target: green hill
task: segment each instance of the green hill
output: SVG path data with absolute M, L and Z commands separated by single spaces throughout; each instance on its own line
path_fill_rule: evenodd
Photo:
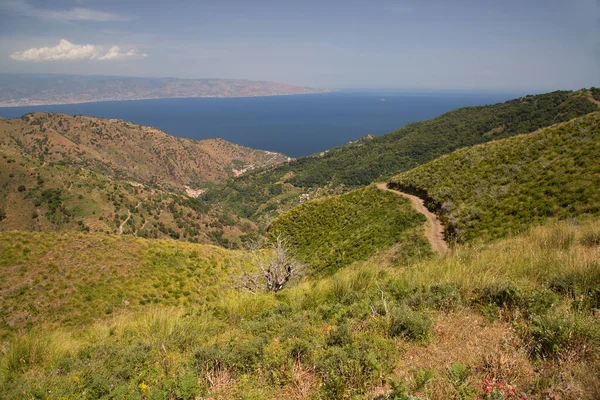
M 230 287 L 235 268 L 231 267 L 241 254 L 217 247 L 173 241 L 149 240 L 125 236 L 65 232 L 60 233 L 6 232 L 0 234 L 0 268 L 3 278 L 0 284 L 0 336 L 46 324 L 63 327 L 72 326 L 79 327 L 107 317 L 120 310 L 138 311 L 153 305 L 190 307 L 200 305 L 212 298 L 224 287 Z
M 290 163 L 266 170 L 254 171 L 232 180 L 209 191 L 205 198 L 225 204 L 240 215 L 251 218 L 273 215 L 298 203 L 301 194 L 308 194 L 313 198 L 367 185 L 376 180 L 381 180 L 410 169 L 457 149 L 532 131 L 598 110 L 598 105 L 593 102 L 589 91 L 584 90 L 576 92 L 560 91 L 546 94 L 525 97 L 493 105 L 458 109 L 433 119 L 411 124 L 380 137 L 368 137 L 314 156 L 300 158 Z
M 449 236 L 459 241 L 466 241 L 478 238 L 488 239 L 501 237 L 521 231 L 533 224 L 539 224 L 550 218 L 574 218 L 587 214 L 600 214 L 600 113 L 593 113 L 586 116 L 532 133 L 459 150 L 436 160 L 395 177 L 389 183 L 390 187 L 417 194 L 428 201 L 428 208 L 437 211 L 445 225 Z
M 300 260 L 308 264 L 314 272 L 331 273 L 358 260 L 367 259 L 378 251 L 385 250 L 396 244 L 395 257 L 406 263 L 418 257 L 431 254 L 431 250 L 423 234 L 424 217 L 413 209 L 409 201 L 402 197 L 370 186 L 341 195 L 328 197 L 304 203 L 280 215 L 269 228 L 269 233 L 274 236 L 281 235 L 290 239 L 296 249 Z
M 490 397 L 491 390 L 505 391 L 508 400 L 512 390 L 531 399 L 545 399 L 557 393 L 567 393 L 566 398 L 595 399 L 599 396 L 600 324 L 594 314 L 600 307 L 598 257 L 598 218 L 583 224 L 564 223 L 535 229 L 520 236 L 477 247 L 458 245 L 444 258 L 424 259 L 404 268 L 377 258 L 338 272 L 329 278 L 312 279 L 274 295 L 241 293 L 228 286 L 223 262 L 237 254 L 199 245 L 85 234 L 0 233 L 3 255 L 2 271 L 12 285 L 31 279 L 31 283 L 1 297 L 4 322 L 16 321 L 15 330 L 31 317 L 36 321 L 0 346 L 0 398 L 162 399 L 323 398 L 405 398 L 430 399 Z M 80 251 L 76 259 L 69 261 L 64 252 Z M 98 315 L 104 316 L 93 324 L 86 323 Z

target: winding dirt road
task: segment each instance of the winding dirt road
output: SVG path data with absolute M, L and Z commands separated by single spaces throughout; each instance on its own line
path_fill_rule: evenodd
M 119 235 L 122 235 L 125 225 L 130 219 L 132 215 L 131 214 L 130 210 L 129 209 L 127 210 L 128 214 L 127 218 L 123 221 L 119 227 Z M 135 209 L 139 208 L 139 207 L 142 203 L 142 201 L 141 201 L 136 205 Z
M 396 194 L 410 199 L 412 204 L 415 209 L 426 217 L 428 222 L 425 227 L 425 235 L 436 253 L 443 254 L 447 251 L 448 247 L 443 234 L 444 230 L 443 226 L 436 215 L 430 212 L 424 205 L 423 200 L 416 196 L 412 195 L 396 190 L 388 188 L 386 183 L 377 183 L 377 188 L 395 193 Z

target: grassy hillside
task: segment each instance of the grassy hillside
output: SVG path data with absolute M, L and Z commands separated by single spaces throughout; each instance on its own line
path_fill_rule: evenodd
M 2 147 L 0 162 L 0 231 L 18 230 L 41 231 L 84 231 L 120 234 L 133 234 L 140 237 L 181 239 L 194 242 L 219 244 L 226 247 L 242 245 L 240 239 L 257 231 L 255 224 L 195 198 L 128 180 L 114 178 L 70 164 L 43 161 L 22 153 L 18 148 Z
M 340 271 L 327 279 L 306 281 L 275 296 L 266 294 L 252 295 L 221 289 L 214 297 L 205 295 L 206 287 L 186 286 L 211 279 L 199 267 L 205 248 L 193 244 L 178 248 L 172 243 L 83 235 L 79 237 L 32 234 L 3 234 L 4 251 L 10 250 L 10 265 L 36 265 L 36 260 L 50 260 L 35 245 L 47 242 L 61 246 L 77 242 L 84 254 L 105 254 L 102 245 L 116 246 L 127 258 L 101 259 L 106 275 L 121 263 L 131 264 L 132 274 L 142 293 L 155 290 L 158 299 L 169 291 L 161 286 L 164 276 L 152 274 L 153 267 L 137 267 L 136 253 L 165 265 L 155 268 L 183 280 L 185 290 L 196 289 L 204 304 L 183 309 L 161 306 L 136 312 L 130 307 L 81 330 L 42 324 L 4 344 L 0 358 L 0 398 L 132 398 L 214 399 L 283 398 L 398 398 L 433 399 L 460 398 L 597 399 L 600 395 L 600 326 L 598 321 L 600 266 L 598 218 L 582 224 L 563 223 L 537 228 L 519 236 L 478 247 L 458 245 L 444 258 L 421 260 L 404 269 L 377 258 Z M 42 307 L 29 292 L 59 296 L 50 285 L 66 280 L 60 262 L 24 292 L 19 310 Z M 79 282 L 95 282 L 107 289 L 95 276 L 100 271 L 92 257 L 78 262 Z M 217 277 L 222 257 L 229 255 L 211 247 Z M 125 294 L 117 300 L 137 295 L 136 286 L 116 286 Z M 79 308 L 64 309 L 62 319 L 69 319 Z M 90 304 L 104 306 L 93 293 Z M 198 279 L 188 276 L 193 270 L 201 274 Z M 199 250 L 199 259 L 192 258 L 192 249 Z M 24 246 L 32 246 L 30 253 L 23 253 Z M 169 286 L 177 291 L 177 280 Z
M 418 194 L 428 200 L 428 206 L 438 212 L 447 229 L 448 234 L 460 242 L 478 238 L 497 238 L 521 231 L 533 224 L 538 224 L 550 218 L 574 218 L 584 214 L 600 214 L 600 113 L 593 113 L 565 123 L 528 134 L 460 150 L 395 177 L 390 181 L 390 186 Z
M 80 116 L 73 117 L 61 114 L 36 113 L 9 120 L 0 120 L 0 146 L 14 148 L 44 162 L 59 162 L 85 168 L 114 177 L 130 179 L 145 184 L 152 184 L 183 190 L 185 185 L 197 188 L 209 182 L 224 180 L 244 170 L 269 165 L 273 165 L 286 161 L 287 157 L 278 153 L 252 149 L 217 139 L 198 141 L 170 136 L 159 130 L 123 121 Z
M 374 185 L 345 194 L 324 198 L 302 204 L 279 216 L 268 229 L 271 235 L 282 235 L 289 238 L 296 248 L 300 260 L 308 264 L 314 272 L 331 273 L 358 260 L 367 259 L 378 251 L 386 250 L 395 244 L 394 255 L 406 263 L 418 257 L 431 254 L 431 250 L 423 234 L 424 217 L 412 208 L 409 200 L 391 193 L 379 190 Z
M 493 106 L 459 109 L 435 119 L 411 125 L 380 138 L 366 138 L 323 155 L 247 174 L 197 200 L 172 190 L 195 180 L 200 168 L 185 153 L 193 144 L 172 139 L 126 123 L 76 117 L 61 125 L 62 117 L 38 113 L 19 120 L 1 120 L 0 202 L 0 399 L 307 399 L 591 399 L 600 399 L 600 112 L 579 116 L 596 108 L 593 90 L 532 96 Z M 221 202 L 254 219 L 283 213 L 271 223 L 269 234 L 290 236 L 291 250 L 314 271 L 292 281 L 277 293 L 245 293 L 238 283 L 259 269 L 255 262 L 268 253 L 237 251 L 176 240 L 147 239 L 140 236 L 215 242 L 236 246 L 257 228 L 211 201 Z M 369 186 L 343 194 L 350 188 L 427 161 L 444 153 L 448 154 L 394 178 L 391 184 L 426 197 L 458 241 L 445 255 L 434 258 L 422 234 L 424 220 L 403 197 Z M 496 238 L 466 244 L 474 238 Z M 150 178 L 153 167 L 160 181 Z M 338 195 L 308 201 L 332 193 Z
M 273 215 L 298 203 L 302 194 L 314 197 L 367 185 L 376 180 L 380 180 L 410 169 L 457 149 L 532 131 L 598 110 L 598 105 L 592 101 L 589 91 L 570 92 L 559 91 L 546 94 L 525 97 L 498 104 L 488 106 L 461 108 L 430 120 L 411 124 L 380 137 L 366 137 L 351 144 L 330 150 L 320 155 L 301 158 L 293 162 L 270 169 L 252 172 L 219 186 L 206 194 L 208 199 L 225 203 L 242 216 L 255 218 L 264 215 Z
M 151 305 L 181 306 L 190 307 L 200 305 L 215 297 L 222 287 L 230 287 L 235 268 L 231 267 L 241 255 L 218 247 L 172 241 L 148 240 L 127 236 L 75 233 L 58 233 L 7 232 L 0 234 L 0 270 L 3 277 L 0 287 L 0 337 L 45 324 L 64 327 L 71 326 L 83 326 L 122 310 L 139 311 Z

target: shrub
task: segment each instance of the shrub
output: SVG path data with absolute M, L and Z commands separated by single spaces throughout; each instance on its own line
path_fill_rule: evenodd
M 452 284 L 444 284 L 440 285 L 436 285 L 406 297 L 407 304 L 413 307 L 424 307 L 431 308 L 443 311 L 450 311 L 455 309 L 462 303 L 462 297 L 457 287 Z
M 600 342 L 599 327 L 597 322 L 588 320 L 577 314 L 571 315 L 559 315 L 552 314 L 534 318 L 525 334 L 529 339 L 531 344 L 529 350 L 530 355 L 534 358 L 543 359 L 556 359 L 563 354 L 567 354 L 572 357 L 578 358 L 582 358 Z
M 179 379 L 178 386 L 176 392 L 178 399 L 187 400 L 192 400 L 196 399 L 200 391 L 200 387 L 198 383 L 198 377 L 189 371 Z
M 555 278 L 549 282 L 548 286 L 553 291 L 559 294 L 566 296 L 573 301 L 572 306 L 576 309 L 581 311 L 585 310 L 600 309 L 600 277 L 600 271 L 595 263 L 590 263 L 585 270 L 568 273 Z
M 299 362 L 308 362 L 311 358 L 312 353 L 312 349 L 311 344 L 307 341 L 303 339 L 295 339 L 290 342 L 289 347 L 289 355 L 294 361 Z
M 344 378 L 338 375 L 333 371 L 327 374 L 323 382 L 322 391 L 324 395 L 324 398 L 333 399 L 343 399 L 345 394 L 346 388 L 346 383 Z
M 478 290 L 477 294 L 474 301 L 475 304 L 486 306 L 493 305 L 502 308 L 507 308 L 511 309 L 516 307 L 520 303 L 522 295 L 521 290 L 517 287 L 511 284 L 496 283 Z
M 433 324 L 431 317 L 425 312 L 415 311 L 406 306 L 405 306 L 392 309 L 389 331 L 390 336 L 393 337 L 403 336 L 409 339 L 418 340 L 425 340 L 431 337 Z
M 469 385 L 469 379 L 471 375 L 471 370 L 461 362 L 456 362 L 448 367 L 446 370 L 446 376 L 449 382 L 451 383 L 455 390 L 455 398 L 460 399 L 472 399 L 476 392 L 475 388 Z
M 343 346 L 348 345 L 352 343 L 352 336 L 349 328 L 347 324 L 343 323 L 336 328 L 332 330 L 329 334 L 326 339 L 326 344 L 329 346 Z
M 600 231 L 591 231 L 583 234 L 579 241 L 581 245 L 589 247 L 600 246 Z
M 433 378 L 434 374 L 434 370 L 430 369 L 418 369 L 415 374 L 413 381 L 413 392 L 421 392 L 429 381 L 429 380 Z

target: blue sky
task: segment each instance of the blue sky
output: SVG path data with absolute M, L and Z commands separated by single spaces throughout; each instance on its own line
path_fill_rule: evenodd
M 368 0 L 257 0 L 137 0 L 133 1 L 119 0 L 0 0 L 0 72 L 37 72 L 143 76 L 170 76 L 190 78 L 229 78 L 267 80 L 323 87 L 345 88 L 354 87 L 442 90 L 542 91 L 600 86 L 600 0 L 462 0 Z

